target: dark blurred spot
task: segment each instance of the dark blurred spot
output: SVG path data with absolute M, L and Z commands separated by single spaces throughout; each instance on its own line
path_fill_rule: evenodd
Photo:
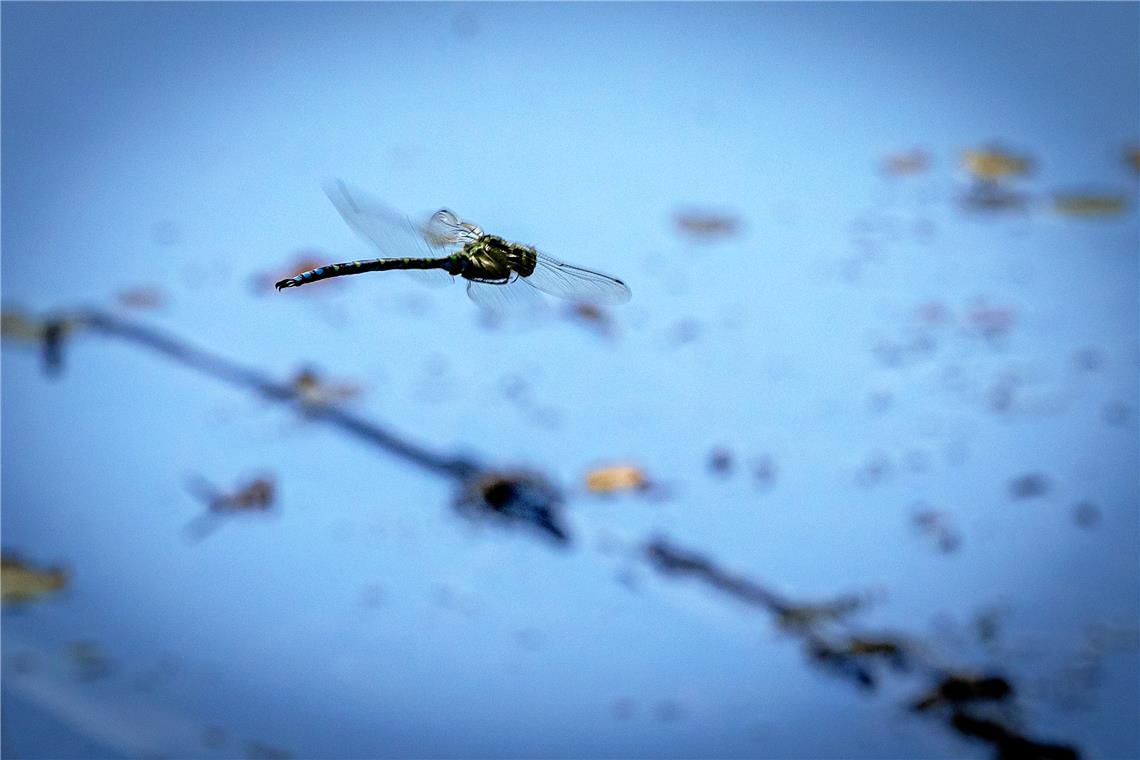
M 215 726 L 207 726 L 203 731 L 202 741 L 204 746 L 210 749 L 216 750 L 224 746 L 226 739 L 226 733 L 222 728 Z
M 112 663 L 94 642 L 78 641 L 68 645 L 68 656 L 74 666 L 76 678 L 82 681 L 89 681 L 98 680 L 109 676 L 114 668 Z
M 674 217 L 675 225 L 679 232 L 695 239 L 709 241 L 727 238 L 734 236 L 740 231 L 741 223 L 737 216 L 725 213 L 712 211 L 687 210 L 675 212 Z
M 129 309 L 142 310 L 155 310 L 163 307 L 165 303 L 165 294 L 158 286 L 141 286 L 122 291 L 117 294 L 117 299 L 120 305 Z
M 874 486 L 890 478 L 893 473 L 893 466 L 889 457 L 884 452 L 873 452 L 865 463 L 856 471 L 855 478 L 856 485 L 864 487 Z
M 896 153 L 889 154 L 883 159 L 882 166 L 883 173 L 889 176 L 909 176 L 924 173 L 930 168 L 931 162 L 929 154 L 918 148 Z
M 1093 348 L 1084 348 L 1077 351 L 1074 355 L 1073 361 L 1075 366 L 1082 371 L 1095 372 L 1103 369 L 1105 363 L 1105 359 L 1101 352 Z
M 770 488 L 774 484 L 777 474 L 777 466 L 773 457 L 767 454 L 764 454 L 757 457 L 752 463 L 751 467 L 753 478 L 757 486 L 764 489 Z
M 537 473 L 521 471 L 509 472 L 487 472 L 478 473 L 463 483 L 455 502 L 456 507 L 471 517 L 492 516 L 514 522 L 530 523 L 561 543 L 569 542 L 569 535 L 561 522 L 561 495 L 551 483 Z
M 698 320 L 691 318 L 686 318 L 673 323 L 668 329 L 666 335 L 666 339 L 669 346 L 676 346 L 691 343 L 699 338 L 703 330 L 702 326 Z
M 1089 218 L 1112 216 L 1122 213 L 1127 208 L 1127 200 L 1125 195 L 1119 193 L 1095 191 L 1057 193 L 1053 195 L 1053 208 L 1057 213 L 1067 216 Z
M 914 711 L 920 712 L 943 706 L 959 707 L 968 703 L 994 701 L 1003 701 L 1013 695 L 1013 687 L 1003 676 L 990 675 L 977 677 L 964 675 L 948 675 L 929 692 L 915 701 L 911 706 Z
M 527 628 L 516 631 L 515 636 L 515 641 L 520 648 L 527 651 L 537 651 L 542 648 L 545 638 L 541 632 L 531 628 Z
M 983 300 L 977 300 L 969 308 L 966 315 L 966 326 L 969 331 L 988 339 L 1003 337 L 1011 332 L 1016 320 L 1016 315 L 1012 307 L 997 305 L 992 305 Z
M 636 701 L 629 697 L 622 697 L 615 700 L 611 706 L 611 713 L 614 718 L 620 720 L 626 720 L 631 718 L 635 714 L 637 707 Z
M 62 371 L 63 363 L 63 345 L 67 331 L 65 322 L 55 320 L 45 322 L 43 336 L 43 358 L 45 373 L 50 376 L 56 376 Z
M 255 741 L 252 741 L 246 744 L 245 753 L 246 760 L 288 760 L 294 756 L 290 753 L 282 749 Z
M 566 306 L 563 311 L 568 319 L 589 329 L 597 335 L 608 338 L 613 336 L 615 332 L 613 322 L 608 312 L 595 305 L 586 303 L 573 303 Z
M 909 449 L 903 455 L 903 466 L 906 471 L 913 473 L 922 473 L 928 470 L 930 465 L 930 456 L 926 451 L 918 449 Z
M 987 182 L 974 184 L 960 196 L 960 202 L 963 209 L 971 212 L 994 213 L 1000 213 L 1026 210 L 1029 204 L 1029 196 L 1024 193 L 1007 189 L 996 184 Z
M 975 615 L 974 625 L 978 640 L 984 644 L 989 644 L 998 640 L 1001 633 L 1001 621 L 1003 613 L 1002 608 L 991 607 L 980 611 Z
M 732 474 L 734 467 L 734 459 L 731 451 L 723 447 L 716 447 L 710 453 L 708 459 L 708 469 L 713 474 L 722 477 L 726 477 Z
M 1102 409 L 1102 417 L 1106 423 L 1112 426 L 1122 426 L 1127 423 L 1131 415 L 1131 411 L 1129 405 L 1121 401 L 1115 400 L 1105 404 Z
M 360 605 L 366 608 L 373 609 L 381 607 L 385 599 L 385 593 L 383 587 L 378 584 L 370 584 L 361 589 L 360 596 Z
M 915 505 L 915 511 L 912 517 L 912 523 L 919 532 L 934 538 L 938 549 L 944 553 L 950 553 L 956 551 L 961 543 L 960 535 L 953 525 L 950 516 L 942 511 L 931 508 L 922 501 Z
M 152 224 L 150 232 L 152 242 L 159 246 L 166 247 L 171 246 L 177 243 L 180 237 L 180 231 L 177 225 L 173 221 L 167 220 L 161 220 Z
M 38 667 L 38 658 L 33 652 L 21 652 L 14 655 L 10 658 L 11 666 L 12 670 L 17 673 L 24 674 L 34 672 Z
M 879 388 L 871 391 L 868 396 L 867 402 L 868 410 L 875 414 L 884 414 L 890 410 L 894 400 L 893 393 L 888 389 Z
M 480 26 L 478 15 L 467 8 L 456 13 L 452 19 L 452 30 L 456 37 L 462 39 L 470 39 L 478 36 L 480 31 Z
M 914 315 L 915 321 L 924 326 L 931 327 L 939 327 L 949 323 L 952 317 L 948 308 L 941 301 L 929 301 L 919 305 L 915 310 Z
M 682 719 L 685 715 L 685 711 L 682 705 L 675 700 L 668 699 L 660 701 L 654 708 L 654 715 L 656 719 L 662 722 L 676 722 Z
M 1041 497 L 1049 492 L 1051 484 L 1048 478 L 1040 473 L 1030 473 L 1018 477 L 1012 480 L 1009 485 L 1010 495 L 1015 499 L 1024 499 Z
M 812 635 L 807 642 L 808 657 L 814 662 L 827 668 L 838 675 L 848 678 L 861 688 L 869 690 L 876 687 L 875 669 L 878 661 L 885 660 L 894 670 L 905 671 L 910 667 L 905 647 L 899 641 L 882 638 L 853 637 L 839 642 L 829 642 Z
M 1073 515 L 1074 520 L 1077 525 L 1083 528 L 1091 528 L 1096 526 L 1101 521 L 1101 514 L 1096 505 L 1086 501 L 1080 503 L 1074 508 Z
M 1135 173 L 1140 174 L 1140 145 L 1134 144 L 1125 146 L 1124 151 L 1124 158 L 1126 163 Z

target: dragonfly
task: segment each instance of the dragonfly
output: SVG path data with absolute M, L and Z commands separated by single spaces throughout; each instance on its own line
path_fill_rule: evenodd
M 478 225 L 462 219 L 448 209 L 437 210 L 424 224 L 418 224 L 338 180 L 325 186 L 326 193 L 347 224 L 359 235 L 381 251 L 386 257 L 325 265 L 276 282 L 277 290 L 296 287 L 331 278 L 377 271 L 402 270 L 414 272 L 429 280 L 448 282 L 459 276 L 467 281 L 467 294 L 480 306 L 493 310 L 533 307 L 542 301 L 538 292 L 580 303 L 599 305 L 615 305 L 627 302 L 631 296 L 630 288 L 620 280 L 598 272 L 564 263 L 531 247 L 486 233 Z

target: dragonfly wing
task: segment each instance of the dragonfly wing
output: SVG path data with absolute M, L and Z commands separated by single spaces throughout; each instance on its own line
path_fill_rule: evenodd
M 431 270 L 403 270 L 406 275 L 421 284 L 431 288 L 440 289 L 452 284 L 455 278 L 446 271 L 439 269 Z
M 500 284 L 470 281 L 467 286 L 467 292 L 470 298 L 481 307 L 493 312 L 531 312 L 541 309 L 544 305 L 541 296 L 534 290 L 516 277 L 510 283 Z
M 602 305 L 615 305 L 630 301 L 631 293 L 628 287 L 620 280 L 594 271 L 566 264 L 543 254 L 539 253 L 536 260 L 535 272 L 525 278 L 525 282 L 550 295 L 574 301 Z
M 440 251 L 429 244 L 420 228 L 404 215 L 390 208 L 341 181 L 337 180 L 326 184 L 325 191 L 348 225 L 362 237 L 378 248 L 386 257 L 407 258 L 437 257 L 441 255 Z
M 435 246 L 449 248 L 461 247 L 478 239 L 483 233 L 482 229 L 473 223 L 464 221 L 448 209 L 440 209 L 431 216 L 423 226 L 423 234 L 428 243 Z

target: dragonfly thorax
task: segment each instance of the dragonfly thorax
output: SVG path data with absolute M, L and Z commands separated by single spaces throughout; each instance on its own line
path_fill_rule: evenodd
M 462 277 L 472 280 L 488 282 L 507 282 L 514 273 L 523 277 L 531 276 L 536 268 L 537 256 L 535 249 L 519 244 L 510 242 L 494 235 L 484 235 L 464 246 L 461 252 L 467 263 Z

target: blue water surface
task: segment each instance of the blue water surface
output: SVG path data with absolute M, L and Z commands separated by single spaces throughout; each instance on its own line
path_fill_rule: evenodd
M 472 523 L 455 514 L 449 480 L 133 345 L 94 334 L 76 334 L 59 378 L 46 377 L 36 347 L 7 341 L 3 353 L 3 547 L 38 565 L 68 567 L 68 587 L 35 603 L 5 607 L 3 621 L 3 752 L 14 757 L 263 757 L 279 751 L 299 757 L 987 757 L 993 750 L 905 707 L 931 685 L 928 673 L 890 674 L 871 692 L 813 663 L 771 616 L 695 580 L 657 574 L 636 551 L 649 536 L 662 535 L 795 600 L 869 597 L 852 626 L 911 638 L 940 667 L 1006 673 L 1019 691 L 1008 720 L 1035 738 L 1076 746 L 1087 758 L 1138 755 L 1140 589 L 1137 174 L 1123 153 L 1140 139 L 1140 4 L 837 4 L 3 3 L 3 305 L 33 315 L 99 306 L 286 380 L 304 366 L 364 390 L 349 408 L 433 450 L 542 472 L 564 486 L 571 545 L 563 550 L 524 528 Z M 400 274 L 377 273 L 275 293 L 271 284 L 305 259 L 318 265 L 379 255 L 343 223 L 320 186 L 339 176 L 411 214 L 448 206 L 492 232 L 627 281 L 634 299 L 609 311 L 608 336 L 552 300 L 545 316 L 489 319 L 455 286 L 432 290 Z M 185 485 L 194 473 L 227 490 L 262 472 L 275 478 L 278 498 L 269 514 L 239 515 L 196 543 L 183 530 L 204 508 Z M 983 189 L 1023 196 L 1017 210 L 970 210 L 964 150 L 997 148 L 1033 157 L 1032 172 Z M 662 495 L 592 496 L 583 487 L 590 468 L 621 461 L 641 465 Z M 1121 213 L 1081 219 L 1055 212 L 1051 197 L 1070 190 L 1124 198 Z M 738 219 L 737 234 L 708 239 L 679 228 L 678 213 Z M 92 642 L 110 665 L 102 678 L 78 676 L 73 643 Z M 886 156 L 917 149 L 931 159 L 927 170 L 902 177 L 882 171 Z M 946 552 L 914 516 L 932 511 L 957 542 Z M 144 287 L 162 294 L 158 310 L 128 309 L 121 294 Z M 1036 474 L 1044 492 L 1019 499 L 1010 483 Z M 709 472 L 714 449 L 731 452 L 730 474 Z M 750 467 L 766 456 L 773 477 L 758 483 Z M 998 634 L 978 637 L 978 620 L 997 620 Z

